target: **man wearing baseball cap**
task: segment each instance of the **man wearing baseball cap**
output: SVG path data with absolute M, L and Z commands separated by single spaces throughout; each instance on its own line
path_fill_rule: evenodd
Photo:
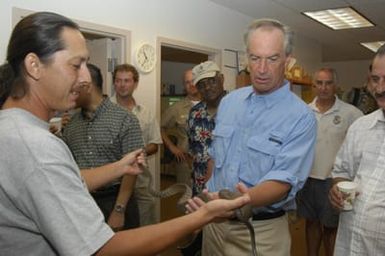
M 220 101 L 225 94 L 223 86 L 224 78 L 217 64 L 212 61 L 206 61 L 196 66 L 192 69 L 193 77 L 193 82 L 201 95 L 202 101 L 191 108 L 187 122 L 187 131 L 189 142 L 189 151 L 192 156 L 192 175 L 193 181 L 192 183 L 193 195 L 200 194 L 205 186 L 206 181 L 210 178 L 211 174 L 208 167 L 209 160 L 208 149 L 212 140 L 212 131 L 215 126 L 215 118 L 218 106 Z M 182 249 L 183 255 L 194 255 L 201 250 L 202 242 L 202 233 L 200 232 L 194 242 L 187 247 Z
M 220 101 L 225 94 L 223 86 L 224 78 L 217 64 L 212 61 L 206 61 L 194 67 L 192 71 L 193 73 L 193 81 L 201 95 L 202 101 L 193 107 L 190 112 L 188 120 L 188 124 L 189 148 L 193 158 L 192 170 L 193 178 L 193 191 L 194 195 L 199 194 L 203 189 L 205 183 L 211 175 L 207 171 L 209 157 L 208 152 L 208 148 L 211 143 L 211 133 L 215 126 L 215 118 L 218 106 Z

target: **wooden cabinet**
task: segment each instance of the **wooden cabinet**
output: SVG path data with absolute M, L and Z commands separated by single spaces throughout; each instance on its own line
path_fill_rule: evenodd
M 291 90 L 295 93 L 307 103 L 310 103 L 313 99 L 315 96 L 315 94 L 313 88 L 311 78 L 306 77 L 305 79 L 300 79 L 302 80 L 296 79 L 291 79 L 289 80 L 291 84 Z

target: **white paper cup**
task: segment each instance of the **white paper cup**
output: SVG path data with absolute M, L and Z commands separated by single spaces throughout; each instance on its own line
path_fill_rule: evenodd
M 343 181 L 336 184 L 339 191 L 343 194 L 344 199 L 343 204 L 343 210 L 344 210 L 348 211 L 353 209 L 353 204 L 355 197 L 358 185 L 356 183 L 348 181 Z
M 50 125 L 56 127 L 58 133 L 59 131 L 60 133 L 62 126 L 62 118 L 60 117 L 54 117 L 49 120 Z

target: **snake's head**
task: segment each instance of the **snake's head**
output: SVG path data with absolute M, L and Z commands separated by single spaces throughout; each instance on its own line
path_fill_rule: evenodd
M 252 214 L 252 205 L 248 204 L 245 205 L 235 210 L 235 218 L 242 222 L 248 221 L 251 218 Z M 243 195 L 238 191 L 231 191 L 227 189 L 223 189 L 219 191 L 219 197 L 225 199 L 230 199 L 228 200 L 234 199 Z

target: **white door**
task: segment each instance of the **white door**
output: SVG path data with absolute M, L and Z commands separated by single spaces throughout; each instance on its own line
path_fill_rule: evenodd
M 112 73 L 116 65 L 121 63 L 121 55 L 122 57 L 121 48 L 121 41 L 119 38 L 115 39 L 107 38 L 102 38 L 98 39 L 87 39 L 87 46 L 90 53 L 90 58 L 89 62 L 99 67 L 102 73 L 104 82 L 103 87 L 103 93 L 110 96 L 114 93 L 112 83 Z

